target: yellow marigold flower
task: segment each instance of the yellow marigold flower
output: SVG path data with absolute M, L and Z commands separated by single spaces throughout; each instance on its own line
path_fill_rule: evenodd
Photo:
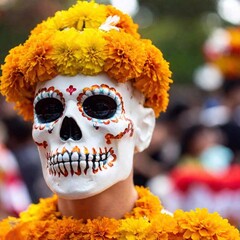
M 134 87 L 135 87 L 146 96 L 146 100 L 145 105 L 146 106 L 152 107 L 155 111 L 157 117 L 161 111 L 165 111 L 168 104 L 168 96 L 169 84 L 172 83 L 171 76 L 171 72 L 169 69 L 169 64 L 163 57 L 161 51 L 152 45 L 150 41 L 144 41 L 145 45 L 146 56 L 146 60 L 144 64 L 143 70 L 141 73 L 141 75 L 135 78 Z
M 119 236 L 118 239 L 123 240 L 137 240 L 148 239 L 148 229 L 150 226 L 150 225 L 149 221 L 143 218 L 136 219 L 128 218 L 129 219 L 122 220 L 118 232 L 119 232 Z
M 117 221 L 119 220 L 106 218 L 105 217 L 103 218 L 88 220 L 88 221 L 86 225 L 85 234 L 83 239 L 89 240 L 93 240 L 112 239 L 117 237 L 116 229 L 117 230 L 119 226 L 119 222 Z
M 40 221 L 47 220 L 53 220 L 57 219 L 57 218 L 62 215 L 57 211 L 57 197 L 55 194 L 52 198 L 42 199 L 40 199 L 40 203 L 38 204 L 31 204 L 27 210 L 23 212 L 20 213 L 20 217 L 23 222 L 33 221 L 42 220 Z
M 81 73 L 87 75 L 94 75 L 99 73 L 103 70 L 103 66 L 106 58 L 106 53 L 105 48 L 106 42 L 104 38 L 103 37 L 103 33 L 97 30 L 93 29 L 85 29 L 81 35 L 81 38 L 79 39 L 79 43 L 81 46 L 81 58 L 79 55 L 79 65 Z
M 53 48 L 50 54 L 50 57 L 56 65 L 59 73 L 65 75 L 75 75 L 79 73 L 79 67 L 78 69 L 79 60 L 79 56 L 81 56 L 82 55 L 81 50 L 81 45 L 79 40 L 81 37 L 81 33 L 76 30 L 72 28 L 61 31 L 58 31 L 53 38 L 51 43 L 53 47 Z
M 66 17 L 67 11 L 63 10 L 61 11 L 59 11 L 55 13 L 54 17 L 47 20 L 47 24 L 46 28 L 50 30 L 50 29 L 54 30 L 54 29 L 58 30 L 62 30 L 69 27 L 72 27 L 70 26 L 66 23 L 65 15 Z
M 136 38 L 138 38 L 139 40 L 140 36 L 138 32 L 137 33 L 138 29 L 138 25 L 133 22 L 132 18 L 128 15 L 123 13 L 117 9 L 110 5 L 107 5 L 107 9 L 108 13 L 107 16 L 112 16 L 116 15 L 120 17 L 120 19 L 119 23 L 115 26 L 121 29 L 121 31 L 123 31 L 130 34 Z
M 65 25 L 69 27 L 73 27 L 81 31 L 85 28 L 97 28 L 105 21 L 106 17 L 107 14 L 105 5 L 100 5 L 93 2 L 85 2 L 79 1 L 78 3 L 73 6 L 68 10 L 64 16 Z
M 53 35 L 57 30 L 62 30 L 67 27 L 68 27 L 64 22 L 63 20 L 66 13 L 65 12 L 67 11 L 59 11 L 57 12 L 56 12 L 55 16 L 46 20 L 39 24 L 31 31 L 31 36 L 29 37 L 36 36 L 44 32 L 45 31 L 52 32 Z
M 111 77 L 119 82 L 124 82 L 128 81 L 137 77 L 142 73 L 143 65 L 146 59 L 145 55 L 144 48 L 140 41 L 139 41 L 129 34 L 123 32 L 119 32 L 113 29 L 110 33 L 106 35 L 107 45 L 106 44 L 107 58 L 104 67 L 104 71 Z
M 231 226 L 226 219 L 222 219 L 218 213 L 211 213 L 213 214 L 208 213 L 207 209 L 196 209 L 196 211 L 184 212 L 181 210 L 177 210 L 174 215 L 182 231 L 183 235 L 183 239 L 201 240 L 202 239 L 214 240 L 218 239 L 225 240 L 235 240 L 240 239 L 238 230 Z

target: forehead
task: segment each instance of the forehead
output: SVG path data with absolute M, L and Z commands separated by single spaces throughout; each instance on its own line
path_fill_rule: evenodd
M 94 76 L 79 75 L 81 74 L 74 76 L 62 76 L 60 75 L 48 81 L 38 83 L 36 90 L 36 92 L 37 92 L 42 89 L 48 89 L 52 87 L 57 90 L 61 92 L 62 94 L 74 99 L 76 96 L 90 88 L 104 84 L 106 89 L 111 89 L 113 93 L 116 92 L 116 93 L 121 95 L 123 98 L 127 99 L 132 98 L 133 94 L 133 88 L 130 83 L 116 83 L 118 82 L 112 80 L 105 74 L 101 74 Z M 104 92 L 101 93 L 104 94 Z

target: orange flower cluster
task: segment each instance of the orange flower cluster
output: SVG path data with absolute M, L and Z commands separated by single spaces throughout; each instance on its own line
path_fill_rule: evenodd
M 163 57 L 161 51 L 154 46 L 151 41 L 142 39 L 137 31 L 138 27 L 129 16 L 123 13 L 111 6 L 95 3 L 94 1 L 78 1 L 76 4 L 67 10 L 58 12 L 52 17 L 43 22 L 33 29 L 29 38 L 25 43 L 14 48 L 5 59 L 5 63 L 2 67 L 2 72 L 0 89 L 1 93 L 5 96 L 7 101 L 15 103 L 15 107 L 26 120 L 33 120 L 33 111 L 32 104 L 34 97 L 36 86 L 38 82 L 50 80 L 58 75 L 69 75 L 71 76 L 79 74 L 90 75 L 96 75 L 101 72 L 105 72 L 113 79 L 119 82 L 124 82 L 131 81 L 134 87 L 140 91 L 145 97 L 145 106 L 153 108 L 157 117 L 161 111 L 165 111 L 168 104 L 169 98 L 168 94 L 169 86 L 172 81 L 168 63 Z
M 239 79 L 240 77 L 240 26 L 236 27 L 231 27 L 224 29 L 216 30 L 208 40 L 204 49 L 204 53 L 208 62 L 215 64 L 219 69 L 225 78 L 234 79 Z M 212 44 L 207 44 L 210 42 Z M 221 34 L 218 33 L 221 31 Z
M 153 240 L 161 239 L 162 240 L 240 240 L 239 231 L 230 225 L 227 220 L 222 219 L 217 213 L 209 214 L 206 209 L 193 211 L 189 212 L 185 212 L 178 210 L 172 215 L 161 213 L 162 207 L 157 197 L 151 194 L 149 190 L 142 187 L 136 187 L 139 197 L 132 211 L 126 214 L 124 218 L 119 220 L 104 217 L 83 222 L 83 220 L 77 220 L 70 217 L 62 217 L 57 210 L 57 197 L 53 196 L 52 198 L 41 200 L 39 204 L 32 204 L 27 211 L 20 214 L 20 218 L 8 218 L 0 223 L 0 240 L 24 240 L 31 239 L 38 240 L 42 239 L 57 240 L 77 240 L 81 239 L 86 240 L 93 240 L 112 239 L 127 240 L 131 239 L 140 240 L 146 239 Z

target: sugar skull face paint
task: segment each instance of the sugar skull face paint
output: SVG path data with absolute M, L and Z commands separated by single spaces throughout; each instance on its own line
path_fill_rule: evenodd
M 129 83 L 120 84 L 112 81 L 106 74 L 95 76 L 90 76 L 78 75 L 73 77 L 65 76 L 58 76 L 50 81 L 44 82 L 38 84 L 34 102 L 34 115 L 33 138 L 37 145 L 40 155 L 44 177 L 51 190 L 63 198 L 74 199 L 86 198 L 99 193 L 110 187 L 118 182 L 127 178 L 131 173 L 133 161 L 133 155 L 136 148 L 139 148 L 135 132 L 136 127 L 144 109 L 142 106 L 142 95 L 136 92 Z M 145 143 L 145 148 L 149 143 Z

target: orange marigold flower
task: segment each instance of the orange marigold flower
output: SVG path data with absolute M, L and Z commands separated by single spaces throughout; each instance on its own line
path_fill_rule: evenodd
M 108 10 L 107 16 L 112 16 L 116 15 L 120 17 L 120 19 L 119 23 L 115 26 L 121 29 L 121 31 L 123 31 L 130 34 L 136 38 L 138 39 L 140 38 L 140 34 L 136 31 L 138 31 L 138 25 L 133 22 L 132 18 L 128 15 L 123 13 L 114 7 L 110 5 L 107 5 L 107 12 Z
M 136 201 L 134 209 L 129 213 L 125 214 L 125 218 L 134 216 L 134 218 L 138 218 L 144 216 L 149 219 L 151 219 L 155 216 L 158 215 L 162 208 L 159 198 L 153 195 L 148 189 L 141 187 L 139 187 L 135 188 L 137 189 L 139 195 L 139 199 Z
M 136 218 L 140 216 L 145 216 L 151 219 L 151 218 L 155 216 L 156 214 L 157 213 L 161 211 L 160 202 L 159 198 L 157 197 L 143 197 L 143 198 L 136 202 L 135 214 Z
M 19 223 L 19 219 L 13 217 L 9 217 L 5 219 L 0 222 L 0 227 L 1 231 L 0 232 L 0 239 L 4 239 L 4 236 Z
M 141 74 L 144 63 L 146 59 L 143 45 L 131 35 L 126 33 L 115 31 L 117 30 L 111 30 L 110 33 L 106 35 L 107 44 L 106 46 L 107 58 L 104 67 L 104 71 L 111 77 L 119 82 L 126 82 L 132 79 L 137 77 Z
M 29 84 L 26 78 L 25 79 L 25 74 L 23 68 L 21 64 L 22 58 L 26 52 L 27 50 L 24 46 L 20 45 L 10 50 L 10 54 L 6 57 L 5 62 L 1 69 L 2 69 L 1 85 L 0 87 L 1 93 L 5 96 L 7 101 L 18 101 L 24 98 L 25 97 L 31 97 L 32 95 L 31 87 L 29 87 Z
M 37 36 L 36 36 L 29 38 L 29 39 L 25 44 L 27 50 L 21 62 L 23 66 L 22 67 L 22 68 L 25 73 L 26 80 L 31 84 L 34 84 L 40 81 L 44 81 L 49 80 L 56 76 L 57 75 L 57 71 L 53 61 L 52 61 L 49 56 L 51 49 L 52 51 L 52 46 L 49 41 L 52 35 L 47 31 L 45 31 Z
M 38 35 L 39 34 L 43 32 L 46 28 L 46 21 L 44 21 L 38 24 L 37 25 L 34 29 L 31 30 L 31 35 L 30 36 Z
M 42 221 L 37 223 L 33 222 L 26 222 L 20 223 L 7 234 L 4 239 L 24 240 L 27 239 L 49 239 L 48 236 L 48 231 L 50 224 L 50 222 L 48 221 Z
M 147 107 L 153 108 L 154 111 L 157 118 L 159 116 L 160 112 L 165 111 L 168 105 L 169 101 L 169 94 L 166 92 L 159 91 L 159 94 L 154 94 L 148 98 L 146 98 L 144 106 Z
M 15 102 L 17 103 L 15 104 L 14 108 L 19 114 L 19 115 L 23 116 L 24 120 L 27 121 L 32 121 L 33 119 L 33 106 L 32 101 L 33 103 L 33 97 L 29 99 L 27 98 L 22 99 L 22 101 Z M 33 96 L 34 95 L 34 91 L 32 91 Z
M 149 188 L 146 188 L 142 186 L 136 186 L 136 189 L 138 193 L 139 198 L 141 198 L 147 196 L 155 196 L 150 192 Z
M 145 45 L 146 55 L 147 55 L 141 75 L 136 78 L 133 85 L 141 92 L 145 95 L 146 99 L 145 107 L 146 106 L 152 107 L 155 111 L 157 117 L 161 111 L 165 111 L 168 104 L 168 96 L 169 84 L 172 83 L 171 76 L 171 72 L 169 68 L 169 64 L 163 57 L 162 52 L 153 45 L 152 45 L 150 41 L 144 41 Z
M 170 236 L 173 234 L 177 234 L 179 229 L 178 228 L 177 222 L 171 215 L 165 214 L 161 214 L 155 216 L 159 216 L 153 219 L 151 225 L 149 229 L 149 235 L 152 236 L 148 239 L 151 240 L 159 239 L 164 240 L 169 240 Z
M 196 211 L 184 212 L 181 210 L 177 210 L 174 215 L 180 227 L 183 234 L 183 239 L 201 240 L 202 239 L 214 240 L 218 239 L 225 240 L 234 240 L 239 239 L 239 233 L 237 229 L 230 225 L 226 219 L 222 219 L 218 213 L 208 213 L 207 209 L 196 209 Z
M 115 219 L 111 219 L 107 218 L 104 217 L 104 218 L 89 220 L 88 221 L 86 225 L 86 234 L 83 239 L 93 240 L 112 239 L 117 237 L 116 230 L 117 230 L 119 226 L 119 222 Z
M 69 218 L 65 218 L 62 220 L 58 220 L 51 225 L 53 226 L 49 228 L 49 235 L 47 239 L 52 240 L 56 240 L 56 235 L 58 240 L 73 239 L 83 239 L 82 236 L 81 232 L 83 231 L 84 225 L 83 225 L 81 220 L 78 220 Z

